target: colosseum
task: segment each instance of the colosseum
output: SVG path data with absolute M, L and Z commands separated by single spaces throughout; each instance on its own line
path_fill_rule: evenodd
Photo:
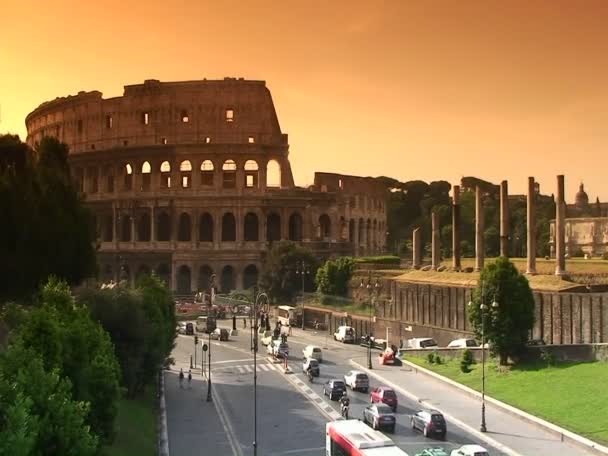
M 374 178 L 316 172 L 313 185 L 306 188 L 295 186 L 289 159 L 288 135 L 282 133 L 270 92 L 263 81 L 226 78 L 220 80 L 173 82 L 147 80 L 142 84 L 125 86 L 123 96 L 105 99 L 99 91 L 84 92 L 43 103 L 26 117 L 27 143 L 35 148 L 43 136 L 54 136 L 69 146 L 69 160 L 72 174 L 85 202 L 94 211 L 98 237 L 99 279 L 103 281 L 126 279 L 134 281 L 138 274 L 154 271 L 180 295 L 207 289 L 211 274 L 217 274 L 221 291 L 248 288 L 255 284 L 265 256 L 273 242 L 283 239 L 295 241 L 308 248 L 321 259 L 342 255 L 367 255 L 384 252 L 386 241 L 385 187 Z

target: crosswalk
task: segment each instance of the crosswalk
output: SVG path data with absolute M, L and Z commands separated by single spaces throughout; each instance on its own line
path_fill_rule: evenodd
M 212 367 L 212 372 L 216 373 L 235 374 L 243 375 L 253 373 L 255 369 L 258 372 L 269 372 L 278 371 L 277 367 L 269 363 L 258 363 L 256 367 L 254 364 L 247 364 L 226 366 Z

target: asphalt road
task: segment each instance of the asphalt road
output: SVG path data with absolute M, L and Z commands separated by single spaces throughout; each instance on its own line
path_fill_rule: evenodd
M 290 355 L 289 364 L 294 374 L 283 374 L 280 364 L 275 366 L 266 358 L 266 348 L 260 344 L 258 355 L 257 378 L 257 443 L 258 455 L 270 456 L 289 455 L 324 455 L 325 422 L 339 415 L 339 404 L 322 395 L 323 384 L 331 378 L 342 378 L 347 371 L 352 369 L 349 361 L 352 357 L 364 354 L 366 349 L 355 345 L 345 345 L 313 335 L 313 331 L 289 337 Z M 212 385 L 217 413 L 216 424 L 208 427 L 216 434 L 220 423 L 228 441 L 232 443 L 232 452 L 238 456 L 253 455 L 254 426 L 253 421 L 253 355 L 250 349 L 250 333 L 239 326 L 239 335 L 226 342 L 211 341 L 212 367 Z M 448 431 L 446 441 L 428 439 L 410 428 L 410 415 L 419 408 L 416 402 L 398 394 L 397 426 L 394 435 L 388 434 L 403 450 L 412 455 L 425 448 L 443 448 L 448 453 L 466 443 L 477 443 L 489 449 L 491 455 L 503 454 L 447 421 Z M 313 342 L 323 347 L 323 360 L 319 375 L 311 385 L 301 371 L 302 348 Z M 193 336 L 179 336 L 173 355 L 180 365 L 188 367 L 186 362 L 193 351 Z M 349 391 L 348 395 L 351 399 L 350 418 L 361 418 L 364 407 L 369 404 L 369 394 Z M 226 454 L 226 441 L 211 437 L 203 443 L 206 450 Z M 181 436 L 179 425 L 169 423 L 169 437 L 170 443 Z M 201 349 L 199 345 L 197 355 L 197 372 L 201 371 L 200 360 Z M 374 379 L 370 379 L 370 388 L 380 385 Z M 220 327 L 229 327 L 231 322 L 220 322 Z M 207 439 L 204 435 L 205 426 L 199 439 Z

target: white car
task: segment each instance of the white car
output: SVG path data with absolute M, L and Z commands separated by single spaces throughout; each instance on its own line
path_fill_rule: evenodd
M 289 348 L 288 344 L 283 342 L 279 339 L 278 339 L 267 345 L 267 353 L 276 357 L 289 357 Z
M 322 351 L 320 347 L 312 345 L 307 345 L 303 350 L 303 357 L 306 358 L 311 358 L 316 359 L 320 364 L 322 361 Z
M 468 445 L 464 445 L 460 448 L 451 451 L 450 456 L 489 456 L 488 451 L 483 447 L 479 445 L 473 444 Z
M 344 382 L 346 386 L 350 386 L 352 390 L 359 390 L 365 393 L 367 393 L 369 389 L 369 379 L 367 374 L 361 371 L 354 370 L 348 372 L 344 377 Z
M 474 339 L 470 338 L 460 338 L 462 339 L 457 339 L 452 341 L 448 344 L 447 348 L 460 348 L 479 347 L 479 346 L 478 342 Z
M 439 347 L 437 343 L 434 339 L 430 338 L 412 338 L 407 341 L 408 347 L 406 348 L 415 349 L 423 349 L 434 348 Z
M 355 331 L 353 327 L 347 326 L 340 326 L 337 332 L 334 333 L 334 340 L 339 341 L 345 343 L 355 343 Z

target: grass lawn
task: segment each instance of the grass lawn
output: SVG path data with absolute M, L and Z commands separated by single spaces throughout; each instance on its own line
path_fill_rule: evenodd
M 583 363 L 560 363 L 553 367 L 546 367 L 542 364 L 516 366 L 508 372 L 497 372 L 495 363 L 491 362 L 486 365 L 486 394 L 586 437 L 604 444 L 608 444 L 608 389 L 606 385 L 608 378 L 608 362 L 599 361 Z M 407 356 L 407 360 L 477 390 L 481 390 L 481 364 L 472 365 L 473 371 L 467 374 L 460 372 L 459 360 L 444 361 L 443 365 L 429 364 L 426 359 Z
M 145 393 L 133 400 L 122 398 L 119 402 L 119 409 L 115 425 L 116 437 L 112 445 L 104 448 L 103 456 L 157 456 L 157 424 L 156 391 L 154 387 L 148 387 Z

